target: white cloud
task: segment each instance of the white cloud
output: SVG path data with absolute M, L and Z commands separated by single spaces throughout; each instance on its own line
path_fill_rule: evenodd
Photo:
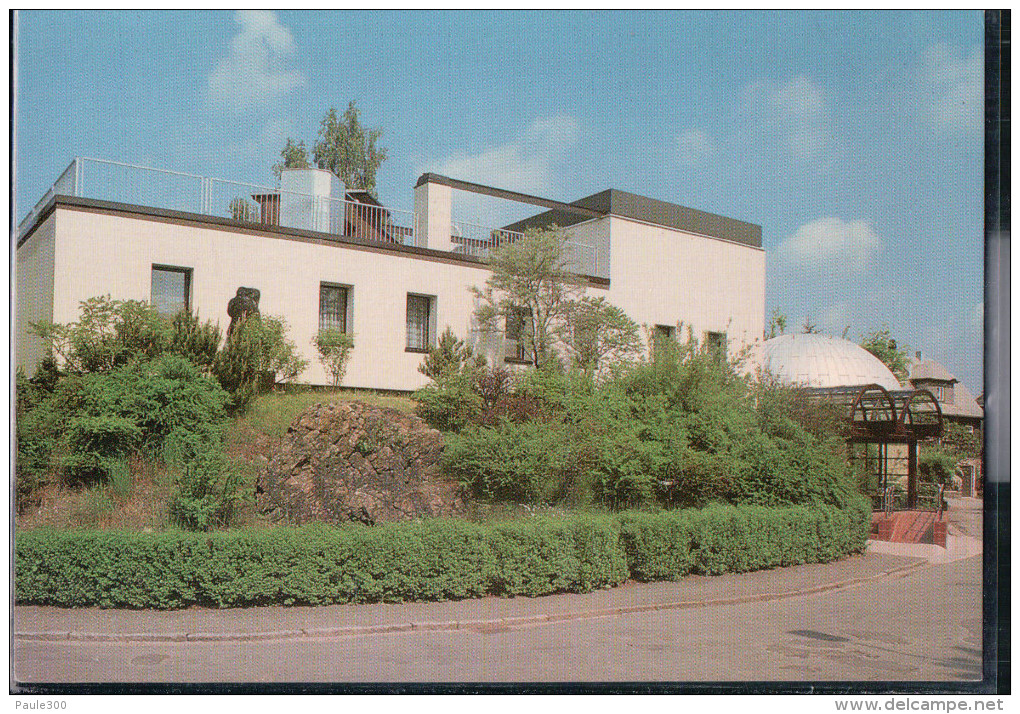
M 682 165 L 691 166 L 700 164 L 715 151 L 715 141 L 710 135 L 699 129 L 688 129 L 681 133 L 678 138 L 679 159 Z
M 438 164 L 434 170 L 449 177 L 539 195 L 552 193 L 557 185 L 555 169 L 560 165 L 580 139 L 580 127 L 573 117 L 563 115 L 533 121 L 522 134 L 506 143 L 473 154 L 453 156 Z
M 805 224 L 780 244 L 776 250 L 777 257 L 785 264 L 798 267 L 850 276 L 858 275 L 871 266 L 882 247 L 882 240 L 874 231 L 869 222 L 861 220 L 847 221 L 837 217 L 826 217 Z
M 983 114 L 983 92 L 984 60 L 981 46 L 974 47 L 969 53 L 940 43 L 926 49 L 922 58 L 924 90 L 930 101 L 930 118 L 935 129 L 943 133 L 977 132 L 981 130 Z
M 760 80 L 749 83 L 744 89 L 744 109 L 750 121 L 754 123 L 756 136 L 763 132 L 768 136 L 771 132 L 777 150 L 796 160 L 803 161 L 827 157 L 836 149 L 833 127 L 834 122 L 832 110 L 823 90 L 808 77 L 801 75 L 777 84 Z
M 209 75 L 207 88 L 209 101 L 214 107 L 229 111 L 244 111 L 266 101 L 282 96 L 305 84 L 307 80 L 302 73 L 288 66 L 296 48 L 291 32 L 279 23 L 273 11 L 237 11 L 235 21 L 239 28 L 231 43 L 230 50 Z

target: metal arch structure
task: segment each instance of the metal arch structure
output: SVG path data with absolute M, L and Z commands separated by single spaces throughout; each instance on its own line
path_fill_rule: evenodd
M 864 468 L 870 479 L 877 479 L 877 489 L 872 495 L 877 502 L 886 491 L 892 479 L 906 477 L 907 484 L 905 505 L 909 509 L 917 509 L 920 499 L 917 464 L 918 456 L 918 442 L 922 439 L 941 436 L 944 428 L 941 407 L 930 390 L 888 390 L 877 384 L 852 387 L 816 388 L 808 390 L 814 398 L 843 408 L 847 427 L 848 455 L 852 461 L 859 461 L 858 452 L 863 444 Z M 893 468 L 898 462 L 899 468 Z

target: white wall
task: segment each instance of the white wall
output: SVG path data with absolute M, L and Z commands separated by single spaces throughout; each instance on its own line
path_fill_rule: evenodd
M 447 326 L 489 357 L 490 363 L 502 363 L 502 338 L 474 331 L 475 299 L 468 288 L 483 285 L 489 273 L 484 266 L 410 256 L 404 253 L 285 239 L 251 230 L 233 230 L 167 221 L 62 208 L 60 214 L 58 278 L 56 322 L 76 321 L 80 301 L 109 292 L 114 298 L 150 300 L 152 264 L 192 269 L 192 305 L 202 319 L 216 320 L 225 331 L 230 322 L 225 309 L 240 285 L 260 289 L 260 313 L 285 317 L 290 328 L 289 335 L 310 365 L 298 381 L 327 385 L 331 380 L 315 356 L 311 341 L 318 328 L 320 282 L 352 286 L 350 296 L 355 346 L 343 386 L 407 390 L 423 386 L 428 380 L 417 371 L 424 355 L 406 352 L 406 294 L 435 296 L 436 338 Z
M 611 277 L 608 300 L 622 309 L 640 324 L 674 326 L 679 320 L 693 328 L 695 336 L 702 340 L 704 331 L 726 332 L 730 352 L 761 337 L 764 326 L 765 256 L 762 249 L 613 216 L 609 220 L 611 241 L 610 253 Z
M 503 338 L 478 332 L 472 318 L 476 303 L 468 288 L 485 284 L 487 268 L 442 258 L 417 257 L 398 251 L 285 238 L 256 229 L 232 228 L 86 208 L 59 207 L 18 252 L 18 363 L 33 369 L 41 351 L 22 335 L 24 322 L 49 317 L 60 323 L 77 320 L 79 302 L 104 293 L 120 299 L 150 300 L 152 264 L 192 269 L 192 305 L 202 319 L 216 320 L 225 331 L 230 321 L 225 309 L 240 285 L 261 290 L 260 312 L 287 318 L 291 338 L 310 365 L 298 381 L 325 384 L 330 381 L 310 342 L 318 329 L 319 287 L 322 282 L 351 286 L 351 325 L 356 343 L 344 386 L 404 390 L 416 389 L 428 381 L 416 371 L 424 355 L 406 352 L 406 294 L 435 295 L 435 338 L 448 326 L 489 357 L 490 363 L 503 364 Z M 690 324 L 700 338 L 704 331 L 726 331 L 731 349 L 761 337 L 764 319 L 764 252 L 759 249 L 613 216 L 581 224 L 575 234 L 580 240 L 610 241 L 610 288 L 588 288 L 590 293 L 604 296 L 642 325 Z
M 53 319 L 54 291 L 55 232 L 57 212 L 53 212 L 17 250 L 15 288 L 18 298 L 15 304 L 16 322 L 15 344 L 17 365 L 24 368 L 28 375 L 33 374 L 44 354 L 44 345 L 40 338 L 29 333 L 29 324 Z

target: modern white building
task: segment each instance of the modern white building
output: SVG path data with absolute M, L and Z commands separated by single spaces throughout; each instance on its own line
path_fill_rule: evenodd
M 227 304 L 241 286 L 260 291 L 260 312 L 286 318 L 292 338 L 310 365 L 298 381 L 322 385 L 330 382 L 312 347 L 312 338 L 321 328 L 336 327 L 354 334 L 355 346 L 343 385 L 351 387 L 413 391 L 427 381 L 418 371 L 424 353 L 447 326 L 495 363 L 518 361 L 519 347 L 513 335 L 482 333 L 473 318 L 477 303 L 469 288 L 483 286 L 489 274 L 485 258 L 492 246 L 517 238 L 526 227 L 555 223 L 569 232 L 571 261 L 587 294 L 604 297 L 651 331 L 670 333 L 681 322 L 701 338 L 726 344 L 731 351 L 757 340 L 763 332 L 765 263 L 759 226 L 611 189 L 569 204 L 430 174 L 421 176 L 414 190 L 414 212 L 385 208 L 365 192 L 347 188 L 331 173 L 316 169 L 284 171 L 277 189 L 91 159 L 76 159 L 19 226 L 16 253 L 16 362 L 31 375 L 43 355 L 43 346 L 28 325 L 43 320 L 75 322 L 81 301 L 107 293 L 117 299 L 149 300 L 168 313 L 184 307 L 227 328 Z M 479 227 L 454 220 L 452 196 L 461 191 L 539 207 L 534 217 L 503 227 Z

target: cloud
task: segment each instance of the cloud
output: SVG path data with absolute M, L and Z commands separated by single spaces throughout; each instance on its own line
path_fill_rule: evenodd
M 677 139 L 679 154 L 679 159 L 682 165 L 689 166 L 699 165 L 715 151 L 715 141 L 710 135 L 699 129 L 688 129 L 681 133 Z
M 290 59 L 296 48 L 291 32 L 279 23 L 273 11 L 254 11 L 237 11 L 235 21 L 239 28 L 231 43 L 229 53 L 219 61 L 208 77 L 207 92 L 210 105 L 224 111 L 241 112 L 286 94 L 307 83 L 303 73 L 289 67 Z
M 506 143 L 488 148 L 478 153 L 450 157 L 437 165 L 434 171 L 454 178 L 539 195 L 552 193 L 557 186 L 556 170 L 580 140 L 580 127 L 573 117 L 563 115 L 535 120 L 518 136 Z
M 743 105 L 748 120 L 755 124 L 756 132 L 763 131 L 774 140 L 776 150 L 795 160 L 804 161 L 827 157 L 835 151 L 834 124 L 833 114 L 828 100 L 823 90 L 808 77 L 801 75 L 779 83 L 757 80 L 746 85 L 743 91 L 744 100 Z
M 847 276 L 859 275 L 872 265 L 882 246 L 882 240 L 874 231 L 869 222 L 861 220 L 847 221 L 837 217 L 827 217 L 813 221 L 802 226 L 793 234 L 784 240 L 776 249 L 777 256 L 783 264 L 819 271 L 824 270 Z
M 977 132 L 982 129 L 984 60 L 981 46 L 974 47 L 969 53 L 940 43 L 927 48 L 922 57 L 922 69 L 924 90 L 929 99 L 930 120 L 935 129 L 944 134 L 951 134 Z

